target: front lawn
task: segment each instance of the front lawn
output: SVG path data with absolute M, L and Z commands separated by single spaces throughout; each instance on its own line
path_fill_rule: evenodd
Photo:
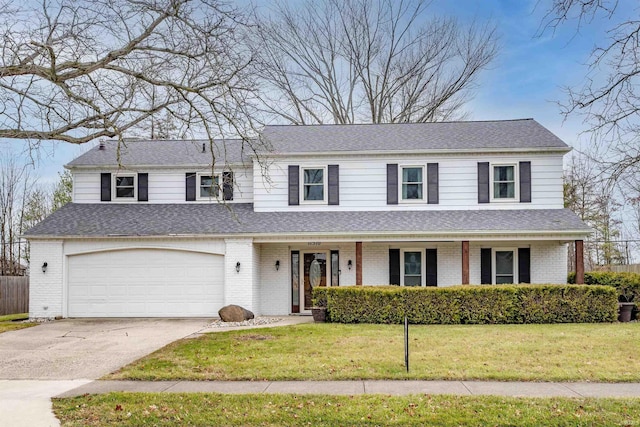
M 102 395 L 90 395 L 74 398 L 53 400 L 54 411 L 64 427 L 81 426 L 196 426 L 298 426 L 302 425 L 323 426 L 370 426 L 381 425 L 414 426 L 434 425 L 443 426 L 478 425 L 507 426 L 640 426 L 640 399 L 579 399 L 561 398 L 545 399 L 474 396 L 419 395 L 395 397 L 382 395 L 337 396 L 315 395 L 268 395 L 264 394 L 228 395 L 204 393 L 182 394 L 124 393 L 110 393 Z
M 404 361 L 403 328 L 397 325 L 372 325 L 308 324 L 286 327 L 210 333 L 197 338 L 178 341 L 108 376 L 108 379 L 164 380 L 337 380 L 360 379 L 420 379 L 528 381 L 582 381 L 627 382 L 640 381 L 640 322 L 622 324 L 484 325 L 427 325 L 410 327 L 410 373 L 405 372 Z
M 15 320 L 24 319 L 28 319 L 28 313 L 21 314 L 16 314 L 0 316 L 0 333 L 15 330 L 31 327 L 37 325 L 37 323 L 24 322 L 14 321 Z

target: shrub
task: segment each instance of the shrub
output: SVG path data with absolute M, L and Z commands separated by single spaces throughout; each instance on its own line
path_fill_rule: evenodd
M 606 272 L 590 272 L 584 273 L 584 280 L 586 285 L 596 285 L 611 286 L 616 288 L 618 292 L 620 302 L 640 301 L 640 274 L 627 272 Z M 568 275 L 568 283 L 575 283 L 575 272 Z
M 556 285 L 493 285 L 471 286 L 467 285 L 441 288 L 416 288 L 392 286 L 359 286 L 314 288 L 314 302 L 326 301 L 327 315 L 331 322 L 346 323 L 373 323 L 396 324 L 402 323 L 405 314 L 411 324 L 492 324 L 525 323 L 613 322 L 617 316 L 617 304 L 616 291 L 608 286 Z

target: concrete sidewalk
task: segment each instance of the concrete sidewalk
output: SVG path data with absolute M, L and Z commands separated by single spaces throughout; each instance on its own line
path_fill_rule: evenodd
M 640 383 L 567 383 L 545 382 L 497 382 L 475 381 L 295 381 L 129 381 L 102 381 L 98 380 L 62 393 L 57 397 L 73 397 L 87 393 L 92 394 L 105 393 L 114 391 L 183 393 L 198 392 L 211 392 L 232 394 L 259 393 L 327 394 L 336 395 L 382 394 L 389 395 L 429 394 L 479 395 L 491 395 L 521 397 L 627 397 L 640 398 Z

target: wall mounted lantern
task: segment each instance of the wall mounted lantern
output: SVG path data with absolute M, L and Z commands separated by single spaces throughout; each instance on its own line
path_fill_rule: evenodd
M 275 268 L 277 272 L 278 271 L 280 267 L 280 260 L 276 260 L 275 264 Z
M 48 263 L 46 262 L 45 261 L 42 265 L 42 272 L 45 273 L 46 273 L 47 267 L 48 267 Z
M 240 264 L 239 260 L 236 264 L 236 267 L 235 268 L 237 273 L 239 273 L 241 264 Z
M 353 269 L 352 268 L 352 260 L 348 260 L 348 261 L 347 265 L 349 270 Z

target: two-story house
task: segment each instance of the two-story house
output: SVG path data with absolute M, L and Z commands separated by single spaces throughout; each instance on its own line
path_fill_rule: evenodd
M 215 316 L 222 305 L 239 304 L 261 315 L 283 315 L 310 311 L 312 287 L 392 284 L 402 286 L 448 286 L 460 284 L 566 283 L 568 243 L 576 246 L 579 272 L 583 241 L 590 229 L 563 205 L 563 157 L 571 148 L 533 119 L 503 121 L 362 125 L 266 126 L 261 135 L 273 149 L 256 156 L 236 140 L 218 141 L 212 154 L 210 144 L 200 141 L 129 141 L 119 147 L 115 140 L 102 143 L 66 165 L 73 175 L 73 201 L 27 232 L 31 245 L 30 317 L 166 317 Z

